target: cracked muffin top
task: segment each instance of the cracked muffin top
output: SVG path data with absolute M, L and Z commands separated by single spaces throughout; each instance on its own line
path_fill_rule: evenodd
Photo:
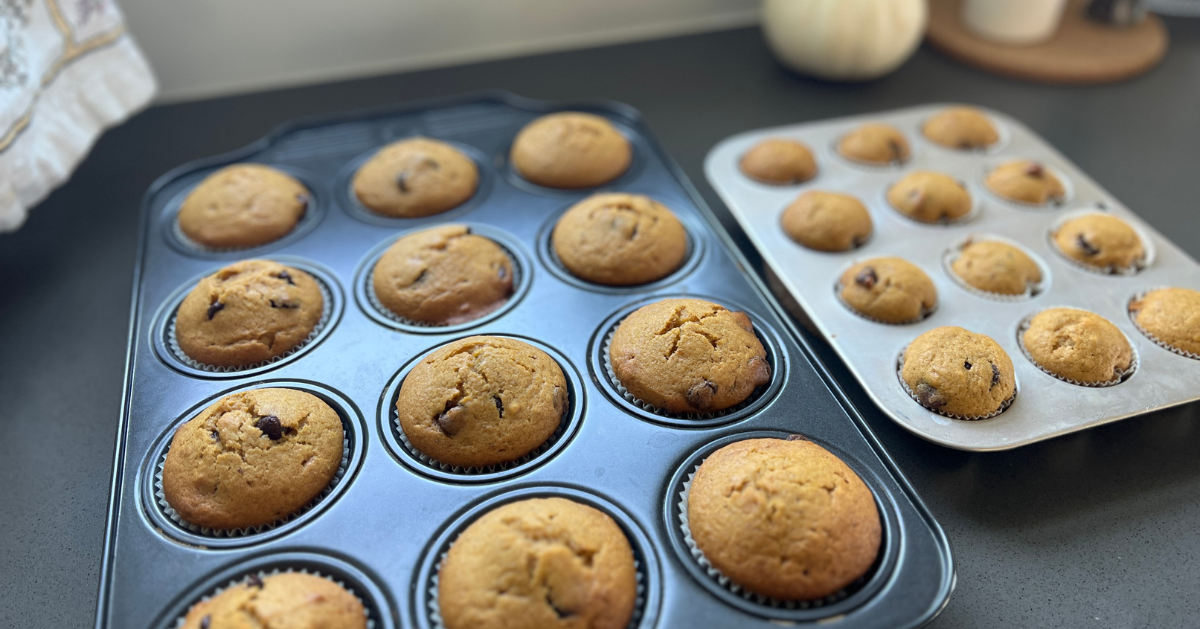
M 934 309 L 937 303 L 937 291 L 931 279 L 923 270 L 901 258 L 895 257 L 881 257 L 867 260 L 851 267 L 844 272 L 839 281 L 841 287 L 839 295 L 845 304 L 865 317 L 886 323 L 910 323 L 921 319 Z
M 401 427 L 411 444 L 419 451 L 442 463 L 465 467 L 482 467 L 512 462 L 538 448 L 556 431 L 569 408 L 567 383 L 561 368 L 553 358 L 538 348 L 512 338 L 475 336 L 450 343 L 429 354 L 413 367 L 402 384 L 396 404 Z
M 716 569 L 750 592 L 781 600 L 815 600 L 834 594 L 865 574 L 875 562 L 881 542 L 881 522 L 872 491 L 850 467 L 825 449 L 802 438 L 783 439 L 763 438 L 740 441 L 724 446 L 705 459 L 695 474 L 687 500 L 688 526 L 695 543 Z
M 995 127 L 986 115 L 976 108 L 959 106 L 945 109 L 936 114 L 926 121 L 922 127 L 922 131 L 926 138 L 944 147 L 962 150 L 984 149 L 996 143 L 999 139 L 999 135 Z
M 988 336 L 971 332 L 959 327 L 939 327 L 920 335 L 909 345 L 904 354 L 900 375 L 920 404 L 933 411 L 969 419 L 979 418 L 998 411 L 1016 391 L 1013 364 L 1004 349 Z
M 555 252 L 562 263 L 573 275 L 587 281 L 610 286 L 628 286 L 649 283 L 670 275 L 683 263 L 687 250 L 687 237 L 683 225 L 668 208 L 648 196 L 617 193 L 601 193 L 589 197 L 571 207 L 556 223 L 552 236 Z
M 785 209 L 781 217 L 781 224 L 786 234 L 795 242 L 811 249 L 829 252 L 842 252 L 859 246 L 871 236 L 873 225 L 869 212 L 857 198 L 850 195 L 814 190 L 802 194 Z
M 176 339 L 180 348 L 186 355 L 203 364 L 227 367 L 244 367 L 280 356 L 307 339 L 321 318 L 325 301 L 316 280 L 306 273 L 269 260 L 245 260 L 228 266 L 202 279 L 181 303 L 176 316 Z
M 1035 261 L 1018 247 L 1002 242 L 991 240 L 972 240 L 966 242 L 951 265 L 951 269 L 956 276 L 969 286 L 982 291 L 1004 295 L 1021 295 L 1029 291 L 1031 286 L 1042 282 L 1041 270 Z
M 1085 384 L 1094 384 L 1115 381 L 1131 367 L 1133 355 L 1129 342 L 1116 326 L 1101 316 L 1082 310 L 1067 308 L 1052 308 L 1039 313 L 1030 320 L 1029 326 L 1022 336 L 1022 342 L 1031 359 L 1042 369 L 1062 379 Z
M 890 125 L 875 123 L 868 123 L 854 129 L 839 140 L 837 147 L 839 154 L 853 161 L 874 165 L 900 164 L 908 160 L 911 152 L 908 143 L 902 132 Z
M 475 162 L 448 143 L 421 137 L 416 137 L 395 142 L 382 148 L 358 169 L 351 184 L 358 199 L 365 207 L 378 214 L 398 218 L 413 218 L 429 216 L 453 209 L 470 199 L 477 189 L 479 176 Z
M 1021 203 L 1036 205 L 1055 204 L 1061 203 L 1065 196 L 1065 187 L 1056 175 L 1041 164 L 1030 160 L 1013 160 L 1000 165 L 987 175 L 985 183 L 991 191 L 1004 198 Z
M 331 482 L 342 459 L 344 437 L 342 423 L 337 413 L 319 398 L 306 392 L 281 388 L 266 388 L 239 392 L 221 398 L 176 430 L 163 469 L 163 488 L 167 502 L 187 522 L 204 527 L 223 530 L 246 528 L 273 523 L 296 512 L 317 497 Z
M 1128 305 L 1138 326 L 1157 341 L 1177 350 L 1200 356 L 1200 292 L 1190 289 L 1174 287 L 1154 290 Z
M 637 399 L 672 413 L 704 413 L 721 411 L 741 403 L 758 387 L 770 382 L 771 372 L 763 345 L 754 332 L 751 321 L 745 313 L 730 311 L 719 305 L 699 299 L 666 299 L 638 309 L 621 322 L 614 333 L 609 351 L 610 362 L 617 379 Z
M 631 545 L 614 519 L 592 507 L 559 497 L 527 499 L 502 505 L 477 518 L 454 542 L 439 571 L 438 602 L 445 629 L 505 629 L 518 626 L 529 629 L 623 629 L 630 623 L 636 600 L 636 569 Z
M 776 185 L 798 184 L 813 178 L 817 172 L 817 165 L 810 149 L 804 144 L 793 140 L 778 138 L 771 138 L 762 141 L 750 149 L 740 160 L 739 167 L 745 175 L 761 183 Z
M 1071 219 L 1062 224 L 1052 236 L 1059 251 L 1067 257 L 1085 265 L 1112 272 L 1133 268 L 1145 259 L 1145 250 L 1140 237 L 1133 228 L 1121 219 L 1104 214 L 1092 213 Z
M 188 613 L 180 629 L 364 629 L 368 626 L 366 612 L 360 600 L 342 587 L 327 578 L 298 572 L 286 572 L 263 577 L 252 575 L 243 582 L 229 587 L 210 599 L 197 603 Z
M 236 164 L 221 169 L 209 175 L 187 195 L 179 210 L 178 219 L 180 229 L 192 241 L 211 248 L 248 248 L 273 242 L 290 233 L 305 214 L 311 198 L 307 189 L 296 179 L 276 169 L 258 164 Z
M 911 219 L 925 223 L 937 223 L 950 222 L 960 219 L 969 214 L 972 208 L 971 195 L 960 182 L 945 174 L 927 171 L 916 171 L 907 175 L 891 187 L 887 193 L 887 199 L 894 209 Z
M 629 141 L 605 118 L 597 115 L 575 112 L 562 112 L 543 116 L 529 123 L 516 136 L 510 154 L 511 164 L 520 176 L 533 183 L 551 188 L 572 189 L 595 187 L 616 179 L 628 169 L 632 160 L 632 148 Z
M 474 320 L 493 312 L 507 302 L 513 291 L 513 264 L 504 249 L 490 239 L 470 233 L 466 225 L 446 225 L 420 231 L 399 239 L 387 249 L 374 266 L 372 284 L 376 297 L 388 310 L 408 320 L 436 325 L 452 325 Z

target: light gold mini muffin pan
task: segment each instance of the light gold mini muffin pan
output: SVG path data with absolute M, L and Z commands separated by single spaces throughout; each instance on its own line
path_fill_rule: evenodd
M 725 139 L 710 150 L 705 163 L 706 177 L 737 219 L 786 293 L 803 309 L 797 315 L 808 320 L 832 346 L 881 410 L 908 431 L 941 445 L 972 451 L 1003 450 L 1200 399 L 1200 361 L 1165 349 L 1137 330 L 1126 310 L 1131 298 L 1153 287 L 1170 286 L 1200 289 L 1200 265 L 1132 212 L 1036 134 L 1008 115 L 984 109 L 1000 133 L 1001 142 L 986 151 L 960 151 L 938 146 L 921 135 L 921 123 L 949 104 L 933 104 L 886 112 L 751 131 Z M 938 415 L 911 399 L 897 380 L 895 357 L 918 335 L 940 326 L 959 326 L 992 337 L 1012 358 L 1020 388 L 1011 406 L 988 420 L 965 422 Z M 1018 327 L 1026 318 L 1053 306 L 1075 307 L 1097 313 L 1117 326 L 1132 343 L 1139 362 L 1135 373 L 1112 387 L 1082 387 L 1054 378 L 1029 360 L 1019 344 Z M 871 322 L 848 309 L 829 288 L 849 264 L 879 256 L 899 256 L 921 267 L 934 281 L 940 302 L 930 316 L 910 324 L 888 325 Z M 875 226 L 873 236 L 865 245 L 842 254 L 808 250 L 789 239 L 780 227 L 780 214 L 798 195 L 811 189 L 853 194 L 867 206 Z M 951 276 L 942 256 L 971 235 L 1007 240 L 1032 254 L 1045 275 L 1037 294 L 1010 300 L 988 299 Z M 1057 251 L 1050 234 L 1065 218 L 1088 212 L 1108 213 L 1129 223 L 1142 237 L 1147 256 L 1140 268 L 1113 273 L 1088 269 Z M 885 201 L 887 187 L 915 169 L 942 172 L 963 182 L 972 196 L 973 211 L 966 219 L 946 224 L 921 224 L 899 214 Z M 771 136 L 800 140 L 815 152 L 818 176 L 800 185 L 771 186 L 753 181 L 738 171 L 739 157 L 755 144 Z M 983 185 L 987 169 L 1013 159 L 1033 159 L 1064 180 L 1067 201 L 1059 205 L 1031 206 L 1004 200 Z M 855 164 L 836 154 L 836 139 L 867 121 L 894 125 L 906 135 L 913 153 L 904 164 L 872 169 Z

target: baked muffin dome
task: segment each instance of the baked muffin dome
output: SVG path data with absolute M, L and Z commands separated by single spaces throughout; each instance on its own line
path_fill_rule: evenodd
M 687 235 L 682 224 L 668 208 L 647 196 L 617 193 L 594 194 L 572 206 L 558 221 L 552 233 L 552 241 L 557 257 L 573 275 L 587 281 L 610 286 L 630 286 L 648 283 L 667 277 L 681 266 L 687 253 Z
M 513 293 L 514 274 L 512 261 L 504 249 L 490 239 L 471 233 L 466 225 L 442 225 L 410 234 L 399 239 L 387 249 L 375 264 L 372 275 L 372 288 L 379 302 L 392 313 L 411 321 L 435 325 L 452 325 L 475 320 L 492 312 L 504 305 Z
M 881 257 L 867 260 L 848 268 L 840 278 L 840 296 L 845 304 L 865 317 L 887 323 L 905 323 L 914 322 L 924 317 L 937 306 L 937 291 L 932 281 L 923 270 L 901 258 L 895 257 Z
M 1138 300 L 1132 301 L 1128 308 L 1133 313 L 1136 324 L 1145 332 L 1161 343 L 1180 351 L 1200 356 L 1200 291 L 1176 287 L 1155 290 L 1151 291 Z
M 1055 244 L 1063 255 L 1084 265 L 1114 272 L 1138 266 L 1145 259 L 1145 250 L 1139 234 L 1123 220 L 1105 214 L 1093 213 L 1083 215 L 1064 222 L 1052 235 Z
M 671 413 L 705 413 L 725 410 L 746 400 L 756 388 L 769 383 L 771 374 L 764 347 L 754 332 L 750 319 L 746 315 L 700 299 L 666 299 L 638 309 L 619 324 L 613 336 L 609 350 L 609 358 L 617 380 L 636 398 Z
M 792 140 L 777 138 L 772 138 L 763 141 L 754 146 L 741 158 L 739 166 L 742 172 L 747 176 L 762 183 L 776 185 L 797 184 L 807 181 L 816 175 L 817 165 L 810 149 L 802 143 Z
M 942 146 L 953 149 L 968 150 L 984 149 L 999 141 L 999 133 L 986 114 L 976 108 L 959 106 L 945 109 L 927 120 L 921 129 L 926 138 Z
M 939 327 L 921 334 L 909 345 L 904 354 L 900 376 L 921 405 L 933 411 L 969 419 L 980 418 L 999 411 L 1016 392 L 1014 369 L 1010 358 L 1000 345 L 986 335 L 974 333 L 959 327 Z
M 180 629 L 256 629 L 263 627 L 294 629 L 367 629 L 367 615 L 361 601 L 348 591 L 327 578 L 304 573 L 287 572 L 261 577 L 253 575 L 245 581 L 229 587 L 210 599 L 199 602 L 188 613 Z
M 1061 203 L 1065 197 L 1065 187 L 1056 175 L 1040 163 L 1030 160 L 1013 160 L 1002 164 L 990 172 L 984 182 L 990 190 L 1003 198 L 1021 203 L 1036 205 L 1043 205 L 1051 203 Z
M 307 339 L 321 319 L 325 300 L 316 281 L 308 273 L 268 260 L 245 260 L 228 266 L 200 280 L 196 287 L 184 298 L 176 314 L 175 333 L 179 347 L 186 355 L 202 364 L 227 367 L 243 367 L 281 356 Z
M 874 165 L 900 164 L 907 161 L 911 154 L 910 147 L 903 133 L 891 125 L 876 123 L 867 123 L 849 132 L 840 139 L 837 146 L 839 154 L 853 161 Z
M 858 199 L 850 195 L 813 190 L 802 194 L 786 208 L 781 218 L 781 224 L 786 234 L 795 242 L 811 249 L 829 252 L 847 251 L 860 245 L 871 236 L 873 225 L 869 212 Z
M 205 247 L 222 249 L 255 247 L 278 240 L 292 231 L 305 214 L 311 199 L 309 192 L 298 180 L 283 172 L 265 165 L 248 163 L 227 166 L 209 175 L 185 197 L 178 214 L 179 227 L 187 238 Z
M 328 487 L 341 463 L 344 444 L 343 424 L 337 413 L 319 398 L 306 392 L 283 388 L 260 388 L 224 396 L 176 430 L 161 473 L 166 502 L 189 524 L 220 530 L 242 529 L 270 524 L 298 512 Z
M 449 343 L 428 355 L 412 368 L 401 386 L 396 404 L 401 429 L 414 448 L 440 462 L 461 467 L 485 467 L 514 461 L 533 451 L 547 441 L 558 428 L 570 405 L 566 380 L 559 364 L 542 350 L 515 339 L 489 336 L 475 336 Z
M 888 202 L 900 213 L 914 220 L 925 223 L 934 223 L 954 221 L 960 219 L 969 214 L 972 208 L 971 195 L 961 183 L 945 174 L 927 171 L 916 171 L 907 175 L 891 187 L 887 194 Z
M 628 169 L 632 160 L 632 148 L 629 142 L 607 119 L 596 115 L 574 112 L 562 112 L 543 116 L 531 122 L 518 133 L 511 149 L 510 160 L 517 173 L 530 182 L 551 188 L 574 189 L 599 186 L 614 180 Z
M 1042 282 L 1042 273 L 1037 263 L 1018 247 L 1002 242 L 991 240 L 970 240 L 961 249 L 951 265 L 951 271 L 966 284 L 981 291 L 1003 295 L 1021 295 L 1027 293 L 1032 286 Z
M 688 528 L 696 544 L 713 567 L 750 592 L 781 600 L 817 600 L 838 592 L 866 574 L 877 558 L 882 538 L 880 517 L 872 492 L 851 468 L 825 449 L 809 441 L 762 438 L 739 441 L 723 447 L 704 460 L 695 475 L 687 497 Z
M 477 519 L 455 540 L 439 570 L 437 597 L 445 629 L 507 629 L 518 627 L 531 629 L 573 627 L 593 629 L 625 629 L 632 619 L 637 591 L 637 576 L 632 548 L 622 529 L 609 516 L 592 507 L 560 497 L 528 499 L 499 506 Z
M 1022 337 L 1022 342 L 1031 359 L 1042 369 L 1062 379 L 1085 384 L 1096 384 L 1110 382 L 1119 378 L 1130 369 L 1133 359 L 1132 347 L 1117 327 L 1107 320 L 1091 312 L 1068 308 L 1052 308 L 1039 313 L 1032 318 Z
M 394 218 L 419 218 L 445 212 L 462 204 L 473 196 L 478 186 L 479 174 L 475 162 L 448 143 L 422 137 L 415 137 L 398 141 L 383 147 L 358 169 L 353 179 L 352 186 L 359 201 L 374 213 Z

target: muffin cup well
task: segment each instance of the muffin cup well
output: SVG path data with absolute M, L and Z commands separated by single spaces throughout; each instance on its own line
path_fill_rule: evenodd
M 1114 386 L 1122 383 L 1132 376 L 1138 368 L 1139 356 L 1132 342 L 1122 333 L 1123 337 L 1131 348 L 1131 364 L 1114 379 L 1102 382 L 1083 382 L 1072 379 L 1066 378 L 1047 369 L 1035 360 L 1024 343 L 1024 335 L 1030 326 L 1033 318 L 1041 312 L 1054 308 L 1069 308 L 1079 310 L 1072 306 L 1049 306 L 1038 312 L 1025 316 L 1018 324 L 1016 332 L 1017 344 L 1026 358 L 1041 371 L 1059 380 L 1074 385 L 1093 388 L 1100 388 Z
M 1013 303 L 1030 300 L 1044 292 L 1048 289 L 1050 278 L 1050 269 L 1040 258 L 1015 241 L 1002 237 L 986 235 L 982 236 L 972 235 L 957 242 L 944 252 L 942 258 L 943 268 L 947 275 L 961 288 L 969 293 L 982 298 L 1009 303 Z M 1017 295 L 990 292 L 975 287 L 969 284 L 953 270 L 953 264 L 961 254 L 963 248 L 972 242 L 991 241 L 999 242 L 1013 246 L 1019 249 L 1029 257 L 1038 267 L 1042 275 L 1042 281 L 1034 283 L 1027 283 L 1025 292 Z
M 1160 347 L 1178 355 L 1196 360 L 1200 360 L 1200 354 L 1187 351 L 1171 345 L 1158 338 L 1140 325 L 1137 320 L 1136 313 L 1129 309 L 1128 305 L 1135 301 L 1140 301 L 1148 294 L 1154 291 L 1171 287 L 1165 286 L 1157 286 L 1140 291 L 1137 293 L 1127 302 L 1126 311 L 1133 325 L 1148 339 Z
M 933 307 L 928 309 L 922 308 L 922 313 L 916 318 L 910 320 L 899 322 L 884 321 L 867 315 L 858 310 L 845 301 L 842 297 L 842 292 L 845 286 L 841 281 L 839 273 L 839 278 L 833 286 L 835 299 L 848 311 L 858 317 L 871 322 L 884 325 L 899 326 L 910 325 L 921 322 L 935 314 L 941 302 L 941 297 L 938 295 L 938 300 Z
M 1003 401 L 998 409 L 988 414 L 976 416 L 963 416 L 931 409 L 920 403 L 919 399 L 909 386 L 902 376 L 902 372 L 904 361 L 904 356 L 908 348 L 907 344 L 901 351 L 897 359 L 897 366 L 896 371 L 898 382 L 908 396 L 925 410 L 948 418 L 963 421 L 979 421 L 993 418 L 1001 414 L 1010 407 L 1015 400 L 1019 390 L 1019 383 L 1015 382 L 1014 392 L 1007 400 Z M 1014 369 L 1014 381 L 1016 377 Z
M 1097 275 L 1108 276 L 1132 276 L 1137 274 L 1154 262 L 1155 256 L 1155 250 L 1153 242 L 1143 230 L 1131 222 L 1125 220 L 1126 224 L 1136 233 L 1143 247 L 1143 256 L 1130 267 L 1099 267 L 1087 264 L 1070 257 L 1060 249 L 1054 237 L 1065 223 L 1070 220 L 1091 214 L 1112 215 L 1102 210 L 1096 208 L 1078 210 L 1065 214 L 1052 224 L 1046 235 L 1047 244 L 1061 259 L 1074 267 Z

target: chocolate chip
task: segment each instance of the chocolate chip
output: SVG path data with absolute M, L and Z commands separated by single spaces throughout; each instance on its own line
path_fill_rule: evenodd
M 300 193 L 296 195 L 297 201 L 303 206 L 307 207 L 311 200 L 311 198 L 308 194 Z
M 878 281 L 878 277 L 873 267 L 865 267 L 854 279 L 855 283 L 869 290 L 875 286 Z
M 974 148 L 971 142 L 967 140 L 960 140 L 958 144 L 958 148 L 965 150 Z
M 791 434 L 786 437 L 786 441 L 809 441 L 805 436 L 798 434 Z
M 1041 164 L 1034 162 L 1030 162 L 1023 170 L 1024 174 L 1032 177 L 1039 178 L 1043 177 L 1044 173 L 1044 168 Z
M 225 305 L 220 302 L 212 302 L 207 311 L 207 319 L 212 320 L 215 314 L 223 309 L 224 309 Z
M 559 619 L 564 619 L 573 616 L 573 612 L 561 609 L 552 603 L 549 604 L 551 608 Z
M 502 265 L 498 267 L 497 273 L 500 280 L 504 280 L 507 278 L 508 272 L 507 268 Z
M 989 389 L 999 384 L 1001 378 L 999 370 L 995 364 L 990 364 L 992 370 L 992 374 L 991 383 Z
M 890 139 L 887 141 L 890 148 L 892 155 L 892 162 L 902 162 L 902 151 L 901 147 L 898 142 L 893 139 Z
M 434 417 L 434 422 L 440 431 L 447 436 L 453 437 L 465 427 L 466 414 L 466 409 L 460 405 L 455 401 L 448 401 L 443 412 Z
M 757 386 L 761 386 L 770 382 L 771 374 L 770 364 L 763 358 L 756 356 L 747 361 L 750 372 L 750 380 Z
M 289 285 L 296 285 L 292 277 L 288 271 L 285 270 L 280 272 L 275 276 L 279 279 L 285 280 Z
M 247 581 L 247 585 L 253 587 L 262 588 L 264 584 L 261 578 L 257 573 L 253 573 L 248 576 Z
M 211 625 L 211 615 L 205 615 L 201 620 L 199 624 L 199 629 L 210 629 Z
M 968 361 L 964 361 L 964 368 L 968 370 L 972 369 L 972 364 Z
M 498 396 L 493 396 L 494 403 L 498 411 L 500 419 L 504 417 L 504 407 L 502 399 Z
M 285 301 L 281 301 L 269 300 L 270 305 L 272 308 L 293 309 L 299 309 L 299 304 L 294 303 Z
M 218 431 L 214 429 L 210 433 L 211 438 L 215 441 L 220 441 L 220 436 Z
M 401 192 L 404 193 L 410 192 L 407 183 L 408 175 L 408 171 L 403 171 L 396 175 L 395 180 L 398 187 Z
M 945 406 L 947 401 L 934 386 L 922 382 L 917 385 L 915 392 L 920 403 L 925 407 L 936 410 Z
M 255 425 L 265 436 L 269 437 L 272 441 L 276 441 L 282 438 L 284 429 L 278 417 L 272 415 L 268 415 L 261 418 L 256 421 Z
M 718 388 L 716 384 L 704 378 L 703 381 L 694 385 L 686 392 L 685 397 L 689 404 L 694 408 L 701 410 L 706 410 L 711 407 L 712 400 L 716 393 Z
M 1086 255 L 1091 256 L 1098 254 L 1100 250 L 1096 248 L 1087 241 L 1083 234 L 1079 234 L 1076 239 L 1077 245 Z

